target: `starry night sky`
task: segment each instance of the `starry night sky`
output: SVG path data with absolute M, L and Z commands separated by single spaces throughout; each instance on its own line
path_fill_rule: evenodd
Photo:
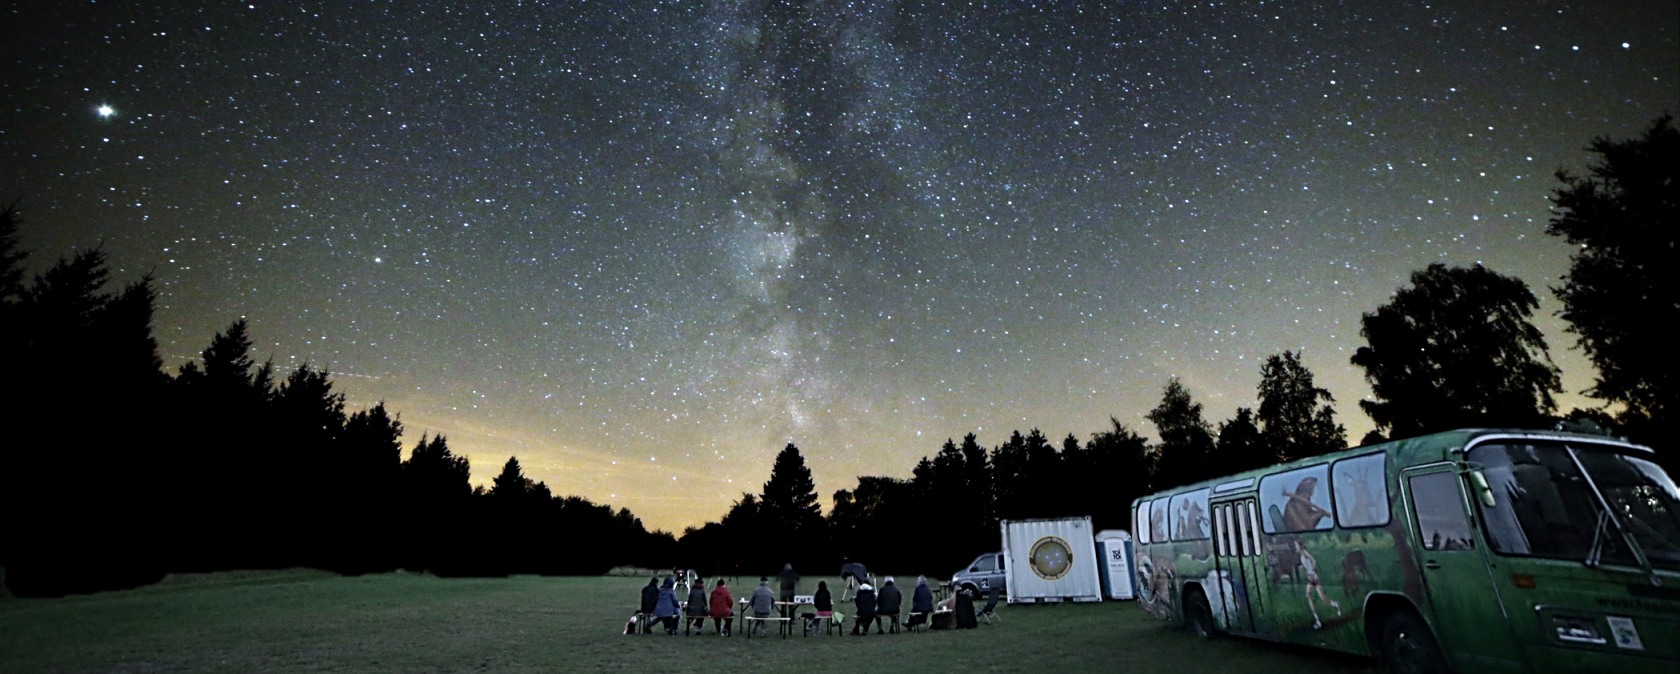
M 971 431 L 991 447 L 1016 429 L 1086 438 L 1115 418 L 1153 437 L 1145 419 L 1170 375 L 1181 377 L 1214 423 L 1251 404 L 1265 357 L 1294 348 L 1333 395 L 1352 442 L 1372 427 L 1355 403 L 1370 391 L 1347 358 L 1361 343 L 1358 321 L 1427 263 L 1481 264 L 1525 279 L 1542 299 L 1542 324 L 1572 392 L 1589 387 L 1593 372 L 1557 319 L 1548 286 L 1568 268 L 1569 246 L 1544 232 L 1555 169 L 1585 170 L 1592 137 L 1631 138 L 1680 102 L 1680 2 L 830 2 L 79 2 L 8 9 L 0 129 L 0 194 L 20 198 L 32 268 L 101 242 L 121 283 L 153 270 L 162 292 L 155 328 L 171 372 L 235 319 L 248 317 L 259 356 L 329 368 L 354 409 L 382 400 L 401 413 L 410 447 L 422 433 L 443 433 L 486 482 L 510 454 L 557 491 L 625 507 L 668 531 L 718 518 L 742 491 L 758 492 L 775 452 L 790 440 L 802 448 L 824 497 L 864 474 L 907 476 L 916 459 Z

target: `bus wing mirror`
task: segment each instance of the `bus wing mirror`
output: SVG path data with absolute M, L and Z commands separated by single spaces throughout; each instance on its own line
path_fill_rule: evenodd
M 1469 472 L 1469 476 L 1474 486 L 1479 499 L 1483 506 L 1491 508 L 1496 506 L 1494 494 L 1482 470 L 1477 469 Z

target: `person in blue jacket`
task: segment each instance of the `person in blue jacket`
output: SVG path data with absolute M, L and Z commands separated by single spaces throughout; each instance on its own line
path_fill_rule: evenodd
M 679 610 L 675 594 L 675 582 L 673 577 L 667 577 L 659 590 L 654 616 L 658 620 L 664 624 L 668 635 L 675 635 L 677 631 L 676 627 L 679 614 Z

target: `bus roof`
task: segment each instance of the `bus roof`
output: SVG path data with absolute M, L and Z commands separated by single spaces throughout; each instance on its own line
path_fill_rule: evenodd
M 1231 482 L 1347 457 L 1358 456 L 1380 450 L 1394 453 L 1398 462 L 1408 466 L 1446 460 L 1455 452 L 1460 452 L 1479 441 L 1496 438 L 1550 439 L 1588 442 L 1611 445 L 1638 452 L 1655 453 L 1651 448 L 1630 443 L 1625 440 L 1611 436 L 1562 431 L 1526 429 L 1466 428 L 1345 449 L 1322 455 L 1312 456 L 1160 490 L 1135 499 L 1133 505 L 1168 495 L 1207 487 L 1228 486 L 1218 494 L 1244 493 L 1256 489 L 1257 479 L 1245 488 L 1230 488 Z

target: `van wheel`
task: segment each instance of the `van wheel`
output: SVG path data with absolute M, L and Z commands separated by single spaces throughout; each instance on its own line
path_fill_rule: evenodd
M 1428 627 L 1417 614 L 1409 611 L 1401 611 L 1390 616 L 1384 623 L 1382 641 L 1385 660 L 1391 674 L 1450 674 L 1450 669 Z
M 1184 619 L 1186 628 L 1196 637 L 1204 639 L 1213 637 L 1216 632 L 1208 602 L 1203 592 L 1198 589 L 1193 589 L 1186 593 L 1184 603 Z

